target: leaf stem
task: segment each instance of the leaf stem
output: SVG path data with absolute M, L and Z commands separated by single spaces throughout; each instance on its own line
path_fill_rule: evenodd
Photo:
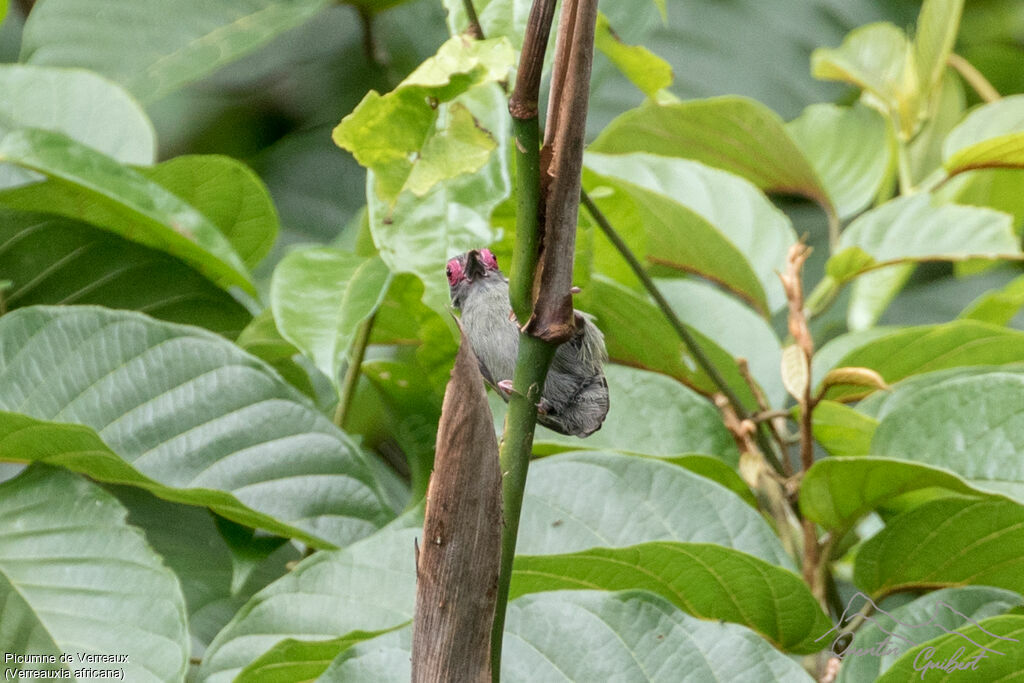
M 382 54 L 376 35 L 374 27 L 374 17 L 372 11 L 358 6 L 357 10 L 362 24 L 362 41 L 364 54 L 369 62 L 377 67 L 382 68 L 386 66 L 386 61 Z
M 513 116 L 512 128 L 516 149 L 517 205 L 517 222 L 510 277 L 510 302 L 520 325 L 526 324 L 532 311 L 533 276 L 539 247 L 538 214 L 540 202 L 540 137 L 537 110 L 533 109 L 533 117 L 523 119 Z
M 951 53 L 947 59 L 947 64 L 959 73 L 964 80 L 971 86 L 983 101 L 989 103 L 1001 99 L 1000 94 L 977 68 L 963 57 L 955 53 Z
M 909 195 L 914 193 L 918 190 L 914 187 L 912 173 L 910 166 L 909 152 L 908 147 L 906 142 L 901 139 L 897 141 L 897 159 L 899 190 L 901 195 Z
M 697 363 L 727 400 L 741 419 L 748 419 L 749 415 L 740 399 L 701 348 L 693 336 L 681 321 L 629 247 L 610 223 L 607 218 L 586 192 L 581 190 L 581 201 L 593 219 L 605 235 L 626 261 Z M 775 470 L 780 473 L 784 473 L 784 467 L 768 441 L 764 431 L 768 427 L 760 422 L 756 434 L 758 445 Z
M 471 36 L 482 41 L 485 37 L 474 6 L 472 0 L 463 0 L 464 7 L 468 20 L 467 33 Z
M 830 207 L 826 210 L 826 214 L 828 225 L 828 231 L 830 252 L 835 253 L 838 249 L 840 237 L 841 225 L 840 219 L 834 208 Z
M 374 324 L 376 312 L 364 320 L 358 328 L 350 352 L 350 360 L 343 381 L 338 404 L 335 412 L 333 421 L 340 429 L 344 429 L 345 422 L 357 389 L 362 364 Z

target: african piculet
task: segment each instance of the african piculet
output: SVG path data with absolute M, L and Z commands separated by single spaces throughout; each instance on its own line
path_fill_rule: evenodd
M 508 282 L 498 267 L 496 257 L 488 248 L 466 252 L 449 260 L 446 269 L 453 306 L 461 312 L 461 325 L 477 357 L 484 380 L 507 402 L 512 391 L 512 380 L 518 352 L 519 329 L 510 305 Z M 602 367 L 607 358 L 603 335 L 588 315 L 578 314 L 575 336 L 557 348 L 538 405 L 538 423 L 563 434 L 586 437 L 599 429 L 609 409 L 609 393 Z

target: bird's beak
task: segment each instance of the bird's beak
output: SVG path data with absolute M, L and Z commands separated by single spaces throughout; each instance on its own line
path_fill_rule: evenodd
M 479 277 L 484 277 L 486 274 L 486 268 L 481 258 L 479 250 L 470 250 L 467 255 L 466 276 L 469 280 L 473 280 Z

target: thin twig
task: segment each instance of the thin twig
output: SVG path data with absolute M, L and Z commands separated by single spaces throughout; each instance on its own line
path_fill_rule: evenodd
M 582 202 L 595 222 L 624 258 L 689 351 L 698 365 L 708 376 L 716 387 L 729 401 L 738 416 L 745 416 L 742 402 L 681 321 L 629 247 L 586 192 L 582 190 L 581 195 Z
M 786 419 L 790 417 L 790 413 L 788 411 L 779 409 L 771 409 L 767 410 L 762 410 L 751 415 L 750 419 L 755 422 L 772 421 L 778 419 Z
M 828 224 L 828 231 L 830 251 L 834 253 L 838 249 L 840 237 L 841 224 L 840 219 L 834 208 L 829 205 L 825 212 Z
M 792 468 L 785 444 L 780 433 L 780 427 L 776 424 L 776 420 L 785 419 L 789 414 L 785 411 L 773 411 L 764 393 L 754 379 L 750 371 L 747 358 L 736 358 L 737 366 L 741 375 L 755 399 L 759 408 L 759 412 L 748 417 L 756 424 L 765 422 L 774 440 L 779 449 L 783 470 L 782 474 L 789 478 L 793 473 Z
M 338 404 L 334 416 L 334 424 L 343 430 L 357 388 L 362 364 L 371 334 L 376 315 L 375 312 L 360 324 L 351 348 L 350 359 L 343 381 Z
M 801 354 L 805 369 L 804 388 L 797 398 L 800 409 L 800 450 L 801 476 L 813 466 L 813 443 L 812 418 L 815 402 L 812 393 L 812 383 L 810 369 L 814 351 L 813 339 L 810 333 L 804 308 L 804 298 L 801 272 L 811 250 L 801 242 L 791 246 L 787 259 L 787 270 L 779 275 L 789 304 L 789 331 Z M 824 584 L 824 564 L 828 560 L 823 555 L 814 522 L 804 517 L 802 521 L 803 539 L 803 578 L 824 609 L 828 609 Z
M 362 26 L 362 41 L 364 54 L 369 62 L 379 67 L 386 66 L 380 54 L 380 48 L 376 39 L 373 22 L 375 17 L 370 10 L 360 7 L 357 10 L 359 14 Z
M 474 6 L 472 0 L 462 0 L 468 20 L 467 32 L 470 36 L 482 41 L 485 37 Z
M 1000 94 L 978 69 L 963 57 L 955 53 L 951 53 L 947 59 L 947 64 L 958 72 L 979 96 L 984 101 L 988 103 L 1001 99 Z
M 696 340 L 679 318 L 628 246 L 601 211 L 585 191 L 581 191 L 581 201 L 604 234 L 609 239 L 629 265 L 699 366 L 708 376 L 716 387 L 730 403 L 737 415 L 744 419 L 749 417 L 741 400 L 700 347 Z M 763 431 L 759 428 L 755 435 L 761 451 L 777 472 L 783 473 L 784 469 L 778 457 L 772 450 Z
M 740 452 L 739 467 L 740 476 L 755 494 L 760 508 L 768 512 L 775 521 L 778 533 L 784 548 L 796 560 L 799 556 L 799 551 L 793 535 L 792 530 L 796 525 L 795 513 L 790 504 L 783 482 L 778 474 L 768 467 L 764 453 L 757 446 L 751 436 L 758 432 L 757 425 L 748 419 L 741 420 L 727 399 L 722 394 L 715 394 L 714 403 L 719 410 L 726 428 L 732 436 Z

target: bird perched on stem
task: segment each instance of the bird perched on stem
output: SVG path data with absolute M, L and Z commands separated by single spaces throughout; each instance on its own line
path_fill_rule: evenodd
M 485 381 L 507 402 L 513 390 L 512 381 L 517 359 L 520 331 L 510 305 L 508 282 L 498 267 L 496 257 L 488 248 L 466 252 L 449 260 L 446 269 L 453 306 L 461 312 L 461 325 L 475 352 Z M 609 409 L 608 389 L 602 366 L 607 357 L 603 335 L 588 316 L 577 312 L 575 336 L 557 348 L 538 405 L 538 423 L 563 434 L 586 437 L 599 429 Z

